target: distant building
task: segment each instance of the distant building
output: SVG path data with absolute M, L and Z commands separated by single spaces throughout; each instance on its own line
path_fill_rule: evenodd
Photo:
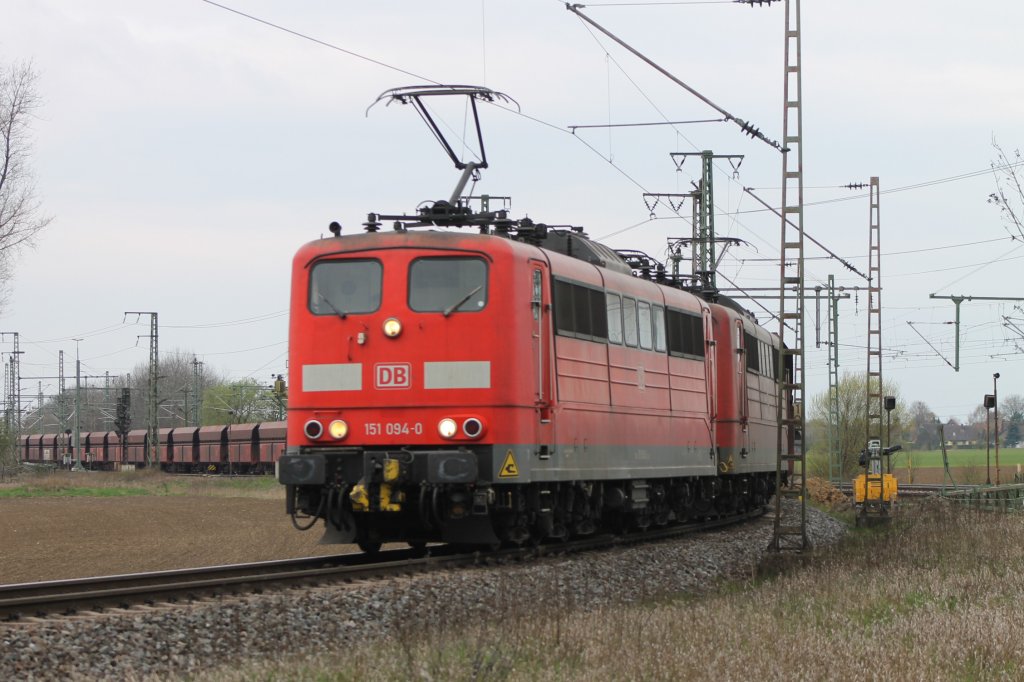
M 979 448 L 984 447 L 984 433 L 974 426 L 961 424 L 951 419 L 944 427 L 945 443 L 948 448 L 963 449 Z

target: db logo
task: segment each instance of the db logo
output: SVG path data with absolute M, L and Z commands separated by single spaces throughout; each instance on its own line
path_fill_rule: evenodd
M 395 364 L 375 364 L 375 388 L 380 389 L 387 389 L 410 388 L 411 384 L 411 365 L 407 363 L 399 363 Z

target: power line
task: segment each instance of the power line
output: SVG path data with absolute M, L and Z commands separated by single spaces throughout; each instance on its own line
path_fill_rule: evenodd
M 68 342 L 78 338 L 82 339 L 105 334 L 122 329 L 127 325 L 123 323 L 119 323 L 87 332 L 52 339 L 34 340 L 29 342 L 33 344 L 46 344 Z
M 278 346 L 287 343 L 287 341 L 280 341 L 277 342 L 257 347 L 229 351 L 213 352 L 200 353 L 204 358 L 208 356 L 227 355 L 231 355 L 256 351 Z
M 749 4 L 743 0 L 665 0 L 663 1 L 653 1 L 629 3 L 587 3 L 586 7 L 633 7 L 656 6 L 704 5 L 713 4 Z M 773 0 L 766 0 L 767 3 Z
M 901 251 L 885 252 L 884 254 L 887 258 L 898 255 L 903 255 L 920 253 L 972 246 L 986 244 L 1003 241 L 1015 241 L 1018 239 L 1013 236 L 1006 236 L 997 238 L 963 243 L 917 249 L 913 249 Z M 747 263 L 768 262 L 777 265 L 779 259 L 759 258 L 750 258 L 746 259 L 739 259 L 741 263 Z M 832 256 L 820 256 L 818 257 L 805 257 L 805 260 L 831 260 Z M 851 255 L 843 257 L 849 259 L 866 258 L 866 255 Z
M 1008 257 L 1007 253 L 1005 256 L 988 261 L 944 268 L 913 272 L 903 273 L 896 273 L 888 275 L 888 277 L 904 277 L 945 272 L 961 269 L 976 267 L 976 269 L 960 278 L 940 288 L 945 288 L 952 285 L 979 270 L 985 267 L 999 262 L 1003 262 L 1021 259 L 1023 256 Z
M 410 71 L 344 48 L 338 45 L 283 26 L 210 0 L 202 0 L 207 4 L 294 36 L 379 66 L 435 84 L 441 84 L 437 81 L 420 75 Z M 993 167 L 987 169 L 885 190 L 885 194 L 916 189 L 978 176 L 993 171 Z M 250 319 L 195 325 L 166 325 L 167 328 L 214 328 L 265 321 L 286 314 L 282 312 Z M 644 186 L 611 158 L 606 156 L 581 137 L 574 135 L 582 144 L 618 171 L 621 175 L 638 188 L 646 191 Z M 649 4 L 736 4 L 730 0 L 704 1 L 698 2 L 691 0 L 687 2 L 633 3 L 605 3 L 605 6 Z M 564 129 L 530 115 L 503 106 L 497 105 L 529 120 L 562 132 L 567 133 Z M 655 109 L 665 118 L 667 124 L 672 124 L 636 83 L 613 57 L 612 60 Z M 868 195 L 854 195 L 816 202 L 811 202 L 804 205 L 817 205 L 843 201 L 855 200 Z M 600 238 L 607 238 L 649 223 L 652 219 L 648 219 Z M 760 212 L 760 210 L 738 211 L 728 214 L 734 220 L 740 214 Z M 950 246 L 895 253 L 908 253 L 929 251 L 956 247 Z M 757 234 L 738 221 L 736 223 L 752 233 Z M 677 214 L 678 218 L 686 222 L 686 217 Z M 1011 168 L 1022 164 L 1011 164 L 1005 167 Z M 588 32 L 597 40 L 589 28 Z M 927 274 L 925 273 L 907 273 L 911 274 Z M 746 261 L 740 260 L 741 265 Z M 682 135 L 677 129 L 677 134 Z
M 341 47 L 337 45 L 300 32 L 210 0 L 200 0 L 205 3 L 300 38 L 403 74 L 408 75 L 435 85 L 443 85 L 438 81 Z M 532 121 L 546 126 L 563 133 L 570 134 L 563 128 L 497 103 L 491 103 L 499 108 L 504 109 Z M 642 185 L 633 178 L 609 158 L 604 157 L 600 152 L 581 139 L 576 137 L 595 153 L 611 165 L 635 185 L 643 189 Z
M 581 5 L 573 5 L 566 2 L 566 9 L 574 14 L 581 20 L 589 24 L 607 36 L 625 49 L 673 82 L 740 127 L 743 133 L 753 138 L 758 139 L 779 151 L 783 151 L 782 145 L 766 136 L 752 124 L 733 115 L 653 61 L 580 11 Z
M 999 170 L 1009 170 L 1017 167 L 1024 166 L 1024 161 L 1015 163 L 1003 165 L 995 165 L 985 169 L 918 183 L 893 188 L 881 191 L 880 194 L 888 194 L 913 190 L 975 177 Z M 858 194 L 811 202 L 805 202 L 805 206 L 823 205 L 860 199 L 868 197 L 868 194 Z M 763 212 L 762 208 L 756 210 L 746 211 L 742 213 L 750 213 Z M 768 187 L 755 189 L 778 189 Z M 840 185 L 835 188 L 840 189 Z
M 605 55 L 629 82 L 639 94 L 663 120 L 662 124 L 671 126 L 678 137 L 690 145 L 693 150 L 699 150 L 698 146 L 681 131 L 675 124 L 684 122 L 671 122 L 666 113 L 662 111 L 650 96 L 629 73 L 621 63 L 612 55 L 588 24 L 582 23 L 585 29 Z M 736 219 L 736 212 L 723 212 L 722 216 L 727 218 L 773 250 L 775 246 L 766 240 L 758 233 Z M 726 177 L 729 183 L 740 185 L 733 176 L 722 169 L 717 163 L 714 167 Z M 614 235 L 620 234 L 643 224 L 643 222 L 597 239 L 599 241 Z M 678 210 L 673 210 L 677 217 L 688 223 L 687 217 L 679 215 Z M 727 119 L 713 119 L 717 121 L 727 122 Z M 575 137 L 575 129 L 573 133 Z
M 720 118 L 715 119 L 698 119 L 682 121 L 664 121 L 648 122 L 626 123 L 616 123 L 581 125 L 571 125 L 566 127 L 573 133 L 578 129 L 591 129 L 645 127 L 669 125 L 671 126 L 688 124 L 717 123 L 726 122 L 728 119 Z
M 398 72 L 415 77 L 436 85 L 442 85 L 439 81 L 434 80 L 341 47 L 335 44 L 289 28 L 210 0 L 201 0 L 207 4 L 243 17 L 272 28 L 283 31 L 288 34 Z M 644 186 L 610 158 L 606 156 L 581 137 L 572 135 L 595 154 L 618 171 L 622 176 L 644 192 L 648 191 Z M 573 134 L 561 127 L 493 101 L 492 105 L 510 112 L 534 122 L 566 134 Z M 639 90 L 636 84 L 612 57 L 614 63 Z M 641 89 L 641 93 L 661 115 L 667 119 Z M 747 231 L 759 237 L 757 233 L 738 222 Z M 729 119 L 742 124 L 740 120 L 733 117 Z M 684 216 L 678 215 L 679 219 L 687 220 Z
M 939 291 L 959 282 L 980 270 L 990 265 L 1000 262 L 1019 259 L 1020 257 L 1009 258 L 1010 254 L 1014 253 L 1024 247 L 1024 245 L 1020 245 L 1007 253 L 999 257 L 984 263 L 978 264 L 973 264 L 978 266 L 969 272 L 935 290 Z M 968 266 L 959 266 L 962 267 L 973 267 L 970 265 Z
M 235 14 L 267 26 L 326 47 L 399 73 L 423 80 L 436 85 L 441 85 L 441 83 L 407 70 L 358 53 L 303 33 L 290 29 L 255 16 L 210 0 L 200 0 L 207 4 Z
M 285 310 L 272 312 L 252 317 L 229 321 L 186 325 L 162 325 L 166 329 L 170 328 L 179 329 L 200 329 L 225 327 L 256 323 L 278 318 L 287 315 L 288 309 Z

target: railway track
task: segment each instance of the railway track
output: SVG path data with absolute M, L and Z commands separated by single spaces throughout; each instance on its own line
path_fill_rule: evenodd
M 461 567 L 492 562 L 524 560 L 549 555 L 559 555 L 664 540 L 692 533 L 722 528 L 764 516 L 766 508 L 758 509 L 728 517 L 622 535 L 602 535 L 565 542 L 526 547 L 506 548 L 488 552 L 466 552 L 449 545 L 431 546 L 425 554 L 408 549 L 382 551 L 374 555 L 348 554 L 111 576 L 7 585 L 0 585 L 0 620 L 9 622 L 54 616 L 96 613 L 112 608 L 123 609 L 141 605 L 170 604 L 220 596 L 259 593 L 265 589 L 333 582 L 347 582 Z
M 964 491 L 976 488 L 978 486 L 961 484 L 955 487 L 951 485 L 935 484 L 910 484 L 900 483 L 898 487 L 898 495 L 901 497 L 919 497 L 947 493 L 956 490 Z M 847 482 L 842 482 L 836 486 L 845 494 L 852 495 L 853 487 L 851 483 Z

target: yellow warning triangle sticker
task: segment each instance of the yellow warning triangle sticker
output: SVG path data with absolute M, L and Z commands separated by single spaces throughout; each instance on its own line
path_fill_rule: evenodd
M 499 475 L 499 477 L 519 477 L 519 471 L 518 466 L 514 457 L 513 451 L 509 449 L 502 465 Z

